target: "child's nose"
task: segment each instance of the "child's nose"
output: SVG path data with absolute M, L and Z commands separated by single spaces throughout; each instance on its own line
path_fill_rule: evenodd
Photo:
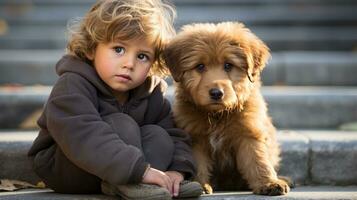
M 135 63 L 135 57 L 130 55 L 126 55 L 125 58 L 123 58 L 124 61 L 122 65 L 123 68 L 129 68 L 129 69 L 133 68 L 133 67 Z

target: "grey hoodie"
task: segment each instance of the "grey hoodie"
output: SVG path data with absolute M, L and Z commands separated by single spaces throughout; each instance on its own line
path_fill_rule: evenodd
M 79 59 L 66 54 L 56 65 L 56 71 L 60 77 L 54 86 L 38 123 L 40 131 L 28 154 L 33 161 L 35 171 L 42 170 L 51 170 L 51 166 L 47 166 L 54 154 L 44 152 L 49 151 L 53 145 L 57 145 L 68 159 L 81 169 L 95 176 L 114 184 L 137 183 L 141 181 L 144 172 L 148 164 L 145 160 L 142 152 L 134 146 L 125 144 L 117 135 L 111 126 L 103 120 L 107 116 L 119 112 L 126 113 L 134 119 L 139 126 L 150 124 L 158 125 L 165 129 L 171 137 L 175 145 L 175 150 L 173 160 L 168 170 L 174 170 L 182 172 L 191 177 L 195 172 L 195 167 L 191 152 L 189 136 L 183 130 L 176 128 L 173 122 L 171 110 L 168 100 L 164 98 L 164 92 L 167 86 L 163 80 L 157 77 L 150 77 L 140 86 L 130 91 L 129 100 L 123 105 L 119 105 L 108 86 L 101 80 L 93 67 L 89 64 Z M 117 120 L 115 127 L 120 127 L 121 122 Z M 37 172 L 42 179 L 41 174 L 47 173 Z

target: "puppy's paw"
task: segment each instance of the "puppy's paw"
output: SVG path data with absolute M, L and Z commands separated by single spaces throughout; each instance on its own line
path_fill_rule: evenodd
M 208 183 L 204 183 L 206 184 L 203 184 L 204 193 L 207 194 L 212 194 L 213 193 L 213 189 Z
M 290 190 L 290 188 L 288 184 L 283 180 L 277 179 L 279 180 L 272 181 L 259 187 L 254 189 L 253 192 L 255 194 L 264 195 L 275 196 L 279 195 L 283 195 L 287 194 Z
M 284 181 L 288 184 L 290 188 L 295 188 L 295 184 L 294 180 L 289 177 L 285 176 L 278 176 L 279 179 Z

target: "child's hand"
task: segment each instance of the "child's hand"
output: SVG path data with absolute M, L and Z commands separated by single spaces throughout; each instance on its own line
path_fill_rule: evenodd
M 155 184 L 165 188 L 172 194 L 173 193 L 172 188 L 172 183 L 171 179 L 168 175 L 161 171 L 150 167 L 147 172 L 144 176 L 142 182 L 144 183 L 151 184 Z
M 170 177 L 172 184 L 171 189 L 172 187 L 173 193 L 173 194 L 175 197 L 178 196 L 180 184 L 180 182 L 184 180 L 184 178 L 182 174 L 176 171 L 165 171 L 166 175 Z

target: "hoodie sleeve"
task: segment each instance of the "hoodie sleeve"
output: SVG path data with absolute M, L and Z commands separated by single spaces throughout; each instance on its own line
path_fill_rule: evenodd
M 139 183 L 148 164 L 145 161 L 142 152 L 134 146 L 125 144 L 113 130 L 109 124 L 103 121 L 97 110 L 95 95 L 96 92 L 90 84 L 83 77 L 72 75 L 76 77 L 65 76 L 61 78 L 54 88 L 46 106 L 47 128 L 51 135 L 67 157 L 77 166 L 113 184 Z
M 154 108 L 146 114 L 149 116 L 155 116 L 156 121 L 154 123 L 164 128 L 168 133 L 171 137 L 174 143 L 175 147 L 174 155 L 173 160 L 168 170 L 172 170 L 181 172 L 185 174 L 185 179 L 190 179 L 195 175 L 196 171 L 196 166 L 193 158 L 191 146 L 191 139 L 188 133 L 183 130 L 178 128 L 175 126 L 172 114 L 170 102 L 163 96 L 163 92 L 158 87 L 153 91 L 153 96 L 149 103 L 149 108 Z M 161 108 L 160 112 L 158 112 L 157 108 Z

